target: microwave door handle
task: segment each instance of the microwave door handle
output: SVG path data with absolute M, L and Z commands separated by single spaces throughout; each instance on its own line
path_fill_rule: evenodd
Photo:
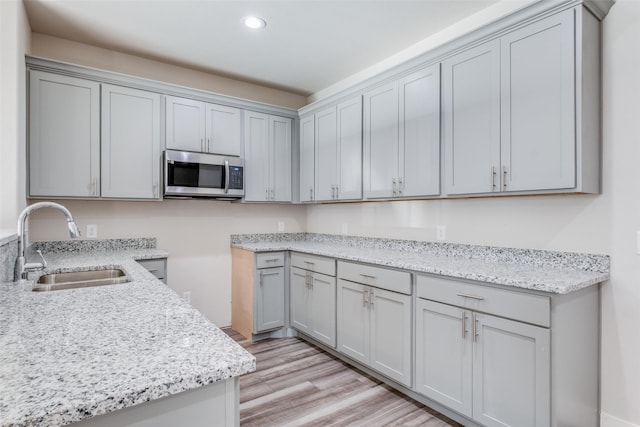
M 229 161 L 227 160 L 224 161 L 225 171 L 225 178 L 224 193 L 227 194 L 229 189 L 230 174 Z

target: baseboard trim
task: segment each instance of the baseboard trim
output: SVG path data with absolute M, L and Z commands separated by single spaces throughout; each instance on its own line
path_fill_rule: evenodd
M 603 412 L 602 411 L 600 419 L 600 427 L 640 427 L 640 425 L 629 422 Z

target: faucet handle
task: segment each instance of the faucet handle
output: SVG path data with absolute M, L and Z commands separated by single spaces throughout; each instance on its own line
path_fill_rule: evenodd
M 47 267 L 47 262 L 43 255 L 41 250 L 36 250 L 36 251 L 42 260 L 42 267 L 43 269 Z

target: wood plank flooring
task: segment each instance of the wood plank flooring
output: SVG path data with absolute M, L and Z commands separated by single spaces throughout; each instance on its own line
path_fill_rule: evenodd
M 317 347 L 297 338 L 266 339 L 251 344 L 234 330 L 226 327 L 225 332 L 255 356 L 257 360 L 257 371 L 240 377 L 240 426 L 369 426 L 419 426 L 434 427 L 461 426 L 455 422 L 427 407 L 410 399 L 381 382 L 353 368 Z

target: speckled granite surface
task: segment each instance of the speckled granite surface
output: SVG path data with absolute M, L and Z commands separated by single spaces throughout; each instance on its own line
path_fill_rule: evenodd
M 0 284 L 0 425 L 23 426 L 59 426 L 230 378 L 255 370 L 255 358 L 246 351 L 134 260 L 168 256 L 165 251 L 149 249 L 124 249 L 120 251 L 44 252 L 49 265 L 46 272 L 54 272 L 121 267 L 131 279 L 130 283 L 91 288 L 45 292 L 31 292 L 32 282 Z
M 14 280 L 14 272 L 18 249 L 18 237 L 15 232 L 11 233 L 0 230 L 0 283 Z
M 601 255 L 469 245 L 328 235 L 308 233 L 280 234 L 231 235 L 231 246 L 258 252 L 282 250 L 289 250 L 396 268 L 488 283 L 558 294 L 565 294 L 609 280 L 609 256 Z

